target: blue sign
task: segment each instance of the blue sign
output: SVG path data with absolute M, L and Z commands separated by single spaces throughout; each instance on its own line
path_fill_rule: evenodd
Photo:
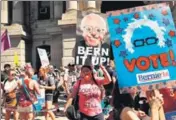
M 44 89 L 40 89 L 40 95 L 37 95 L 38 103 L 39 104 L 43 107 L 45 106 L 45 90 Z
M 166 113 L 165 116 L 166 116 L 166 120 L 176 120 L 176 111 L 174 112 Z
M 164 5 L 159 7 L 155 7 L 146 6 L 135 8 L 138 9 L 143 9 L 139 11 L 134 11 L 135 7 L 128 11 L 132 11 L 124 14 L 122 13 L 118 15 L 109 14 L 109 16 L 107 19 L 109 27 L 110 36 L 111 44 L 113 49 L 113 53 L 115 60 L 116 69 L 118 77 L 118 83 L 121 90 L 124 90 L 133 87 L 139 88 L 137 89 L 141 91 L 141 86 L 145 86 L 148 85 L 148 89 L 153 89 L 153 86 L 149 86 L 155 84 L 157 88 L 161 88 L 167 83 L 176 79 L 176 52 L 175 54 L 176 46 L 176 32 L 175 27 L 172 16 L 169 6 L 162 4 Z

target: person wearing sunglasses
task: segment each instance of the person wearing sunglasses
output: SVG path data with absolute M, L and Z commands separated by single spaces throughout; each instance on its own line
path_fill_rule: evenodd
M 73 91 L 70 95 L 68 100 L 65 106 L 64 112 L 67 114 L 67 108 L 71 105 L 74 98 L 78 95 L 79 97 L 79 103 L 76 103 L 79 105 L 79 109 L 81 117 L 81 120 L 104 120 L 104 116 L 102 112 L 101 102 L 102 98 L 102 92 L 103 92 L 100 86 L 111 83 L 111 79 L 109 75 L 104 66 L 100 65 L 100 67 L 104 74 L 104 76 L 103 78 L 95 77 L 93 71 L 92 67 L 88 65 L 84 65 L 81 70 L 81 72 L 79 80 L 75 83 L 72 91 Z
M 9 72 L 7 81 L 4 82 L 4 91 L 5 95 L 4 93 L 5 105 L 6 112 L 5 116 L 5 120 L 10 120 L 11 113 L 13 112 L 14 120 L 18 120 L 18 112 L 16 110 L 17 103 L 16 92 L 17 86 L 17 82 L 15 78 L 16 75 L 14 70 L 10 69 Z

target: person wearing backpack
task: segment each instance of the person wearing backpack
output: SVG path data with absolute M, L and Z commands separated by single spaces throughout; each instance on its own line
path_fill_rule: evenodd
M 17 109 L 20 114 L 20 116 L 21 120 L 34 120 L 34 114 L 35 110 L 34 105 L 35 104 L 38 102 L 36 95 L 36 94 L 40 95 L 39 85 L 38 85 L 37 81 L 33 80 L 32 79 L 33 74 L 34 76 L 34 71 L 32 67 L 28 65 L 26 65 L 24 73 L 23 72 L 20 74 L 24 75 L 20 77 L 22 78 L 19 80 L 18 81 L 19 90 L 18 103 Z
M 88 65 L 84 65 L 81 69 L 81 72 L 79 80 L 74 84 L 73 91 L 70 95 L 65 107 L 64 111 L 67 117 L 72 120 L 76 120 L 81 119 L 79 120 L 104 120 L 104 116 L 102 112 L 101 102 L 102 98 L 102 91 L 100 86 L 111 83 L 111 79 L 108 73 L 105 68 L 101 65 L 100 67 L 104 74 L 104 76 L 105 77 L 101 78 L 94 77 L 94 75 L 92 67 Z M 72 100 L 77 98 L 79 98 L 77 102 L 79 103 L 73 103 L 75 104 L 73 105 L 80 113 L 80 118 L 78 116 L 79 116 L 77 113 L 77 118 L 75 119 L 74 116 L 74 110 L 69 108 L 71 108 L 71 106 L 72 102 L 75 100 Z M 76 105 L 78 104 L 78 108 L 76 108 Z
M 17 82 L 15 78 L 16 75 L 14 70 L 10 69 L 12 70 L 9 70 L 8 78 L 7 79 L 4 83 L 4 97 L 3 95 L 4 99 L 6 112 L 5 116 L 5 120 L 10 120 L 11 113 L 13 112 L 14 120 L 18 120 L 18 112 L 16 111 L 17 101 L 16 96 Z

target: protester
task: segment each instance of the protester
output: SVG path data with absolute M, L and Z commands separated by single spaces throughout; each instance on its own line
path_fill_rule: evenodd
M 124 94 L 120 94 L 120 92 L 118 86 L 119 85 L 116 85 L 113 92 L 113 103 L 114 109 L 111 113 L 110 118 L 109 116 L 108 120 L 165 120 L 164 115 L 164 111 L 162 110 L 163 100 L 161 96 L 162 95 L 158 93 L 155 95 L 156 94 L 151 94 L 150 99 L 149 97 L 149 102 L 151 114 L 151 117 L 147 116 L 144 111 L 137 111 L 133 108 L 135 107 L 133 103 L 134 103 L 134 99 L 133 99 L 132 95 L 128 94 L 129 93 Z M 155 92 L 157 92 L 156 90 Z
M 73 85 L 77 80 L 77 76 L 75 68 L 75 65 L 71 63 L 69 63 L 68 66 L 68 71 L 65 71 L 64 78 L 64 85 L 66 90 L 67 96 L 71 93 Z
M 18 120 L 18 112 L 16 110 L 17 103 L 16 92 L 17 86 L 17 82 L 15 78 L 15 74 L 16 75 L 14 70 L 10 70 L 10 68 L 8 71 L 9 75 L 8 73 L 8 77 L 7 81 L 4 82 L 4 89 L 5 95 L 4 93 L 5 105 L 6 112 L 5 116 L 5 120 L 10 120 L 11 113 L 13 112 L 14 120 Z
M 76 68 L 77 78 L 77 80 L 80 76 L 82 65 L 77 65 Z
M 104 117 L 102 111 L 101 104 L 102 96 L 102 92 L 100 88 L 101 85 L 109 84 L 111 81 L 111 79 L 108 73 L 104 67 L 102 66 L 100 66 L 104 74 L 104 78 L 95 78 L 93 73 L 93 69 L 89 66 L 86 65 L 82 67 L 81 71 L 80 80 L 78 80 L 75 84 L 73 88 L 73 91 L 69 97 L 69 98 L 65 106 L 64 112 L 66 112 L 67 108 L 72 104 L 73 97 L 74 99 L 78 90 L 79 99 L 79 110 L 81 114 L 81 120 L 104 120 Z M 78 87 L 79 88 L 79 92 L 78 89 Z
M 110 60 L 109 64 L 106 69 L 107 69 L 108 72 L 112 80 L 108 85 L 104 85 L 106 96 L 110 96 L 112 93 L 113 88 L 116 82 L 117 75 L 116 77 L 116 75 L 114 61 L 112 60 Z
M 1 72 L 1 82 L 2 82 L 8 79 L 9 72 L 11 68 L 11 65 L 9 64 L 5 64 L 4 67 L 4 71 Z
M 60 87 L 63 83 L 64 82 L 60 80 L 60 72 L 56 67 L 55 65 L 54 68 L 53 67 L 51 73 L 52 71 L 53 75 L 55 81 L 55 85 L 56 87 L 53 93 L 53 102 L 54 104 L 58 102 L 58 98 L 60 94 L 60 88 L 59 90 Z
M 147 96 L 145 91 L 141 91 L 139 92 L 138 92 L 134 99 L 134 104 L 135 110 L 140 110 L 145 112 L 145 114 L 149 115 L 149 111 L 150 107 L 148 101 L 147 100 Z
M 34 75 L 34 71 L 30 65 L 26 65 L 25 68 L 24 75 L 20 78 L 22 79 L 18 81 L 19 89 L 19 94 L 17 110 L 18 110 L 20 114 L 20 118 L 23 120 L 34 120 L 34 116 L 35 108 L 34 110 L 33 105 L 37 103 L 37 100 L 36 93 L 39 94 L 40 94 L 39 86 L 37 82 L 34 80 L 32 80 L 32 76 Z
M 54 91 L 56 87 L 55 86 L 55 82 L 54 78 L 52 74 L 53 68 L 53 66 L 49 66 L 48 68 L 42 68 L 38 71 L 41 73 L 39 73 L 41 78 L 42 78 L 45 84 L 41 85 L 40 86 L 41 89 L 45 89 L 45 107 L 47 111 L 45 116 L 46 120 L 49 120 L 51 116 L 51 119 L 54 120 L 55 120 L 55 116 L 52 110 L 51 110 L 53 107 L 53 91 Z

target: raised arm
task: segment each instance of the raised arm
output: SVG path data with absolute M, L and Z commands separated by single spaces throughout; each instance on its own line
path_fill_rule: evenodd
M 110 76 L 105 67 L 101 65 L 100 66 L 101 70 L 103 71 L 104 77 L 102 78 L 97 77 L 96 80 L 98 79 L 102 80 L 100 81 L 104 83 L 101 84 L 105 85 L 108 84 L 112 81 Z

